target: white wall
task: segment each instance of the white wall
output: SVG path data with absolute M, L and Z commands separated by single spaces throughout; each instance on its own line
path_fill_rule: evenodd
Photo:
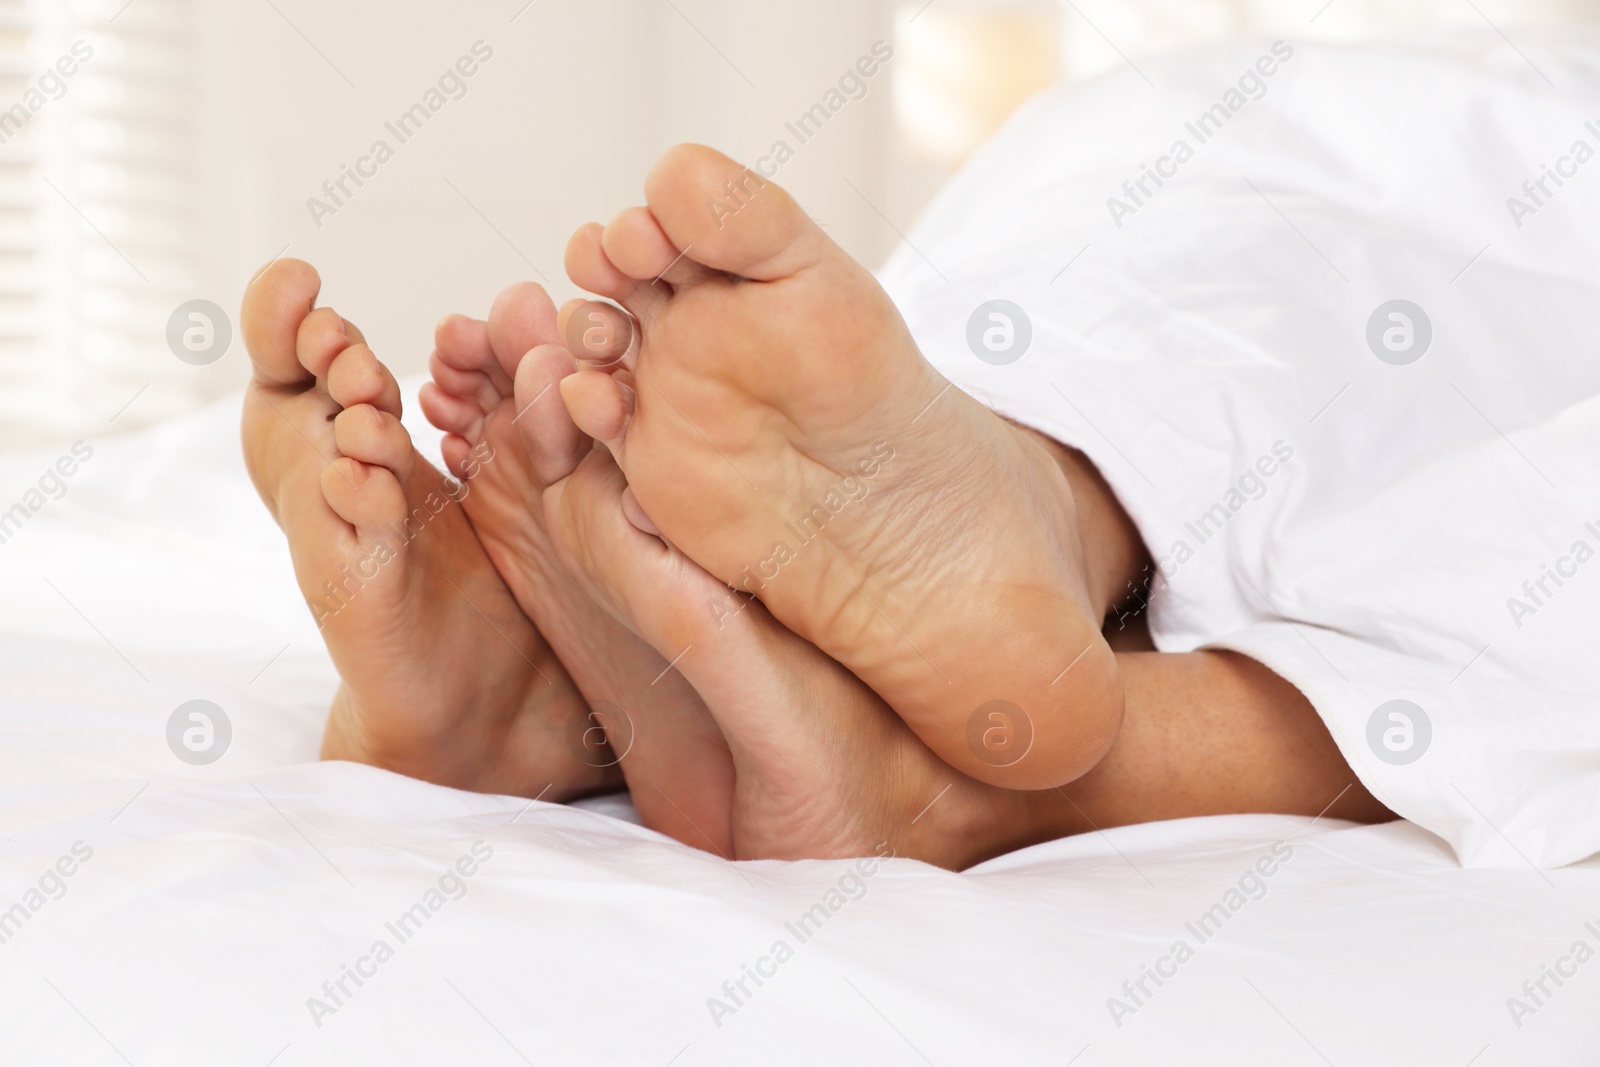
M 562 249 L 575 227 L 640 201 L 643 177 L 656 154 L 677 141 L 698 140 L 752 159 L 888 29 L 876 5 L 855 0 L 752 5 L 725 0 L 593 0 L 580 3 L 539 0 L 511 22 L 524 0 L 469 5 L 350 0 L 335 7 L 310 0 L 275 0 L 314 48 L 266 3 L 203 0 L 207 94 L 201 148 L 206 163 L 208 287 L 202 294 L 231 309 L 252 270 L 281 250 L 314 262 L 324 274 L 326 297 L 366 330 L 381 356 L 410 371 L 423 367 L 434 321 L 452 309 L 483 314 L 498 287 L 523 277 L 543 281 L 559 298 L 576 294 L 562 273 Z M 803 150 L 783 173 L 809 209 L 862 257 L 881 258 L 895 237 L 843 179 L 875 198 L 879 195 L 877 151 L 890 122 L 885 81 Z M 478 39 L 495 50 L 460 101 L 450 103 L 338 213 L 315 226 L 305 200 L 382 135 L 384 122 L 401 112 Z M 218 380 L 238 377 L 243 353 L 236 352 L 214 369 Z

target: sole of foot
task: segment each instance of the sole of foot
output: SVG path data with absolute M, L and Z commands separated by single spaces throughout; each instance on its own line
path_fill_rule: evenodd
M 739 859 L 797 859 L 895 855 L 958 869 L 1038 840 L 1029 794 L 997 788 L 962 775 L 934 756 L 880 698 L 840 665 L 777 622 L 757 601 L 741 597 L 656 535 L 626 496 L 626 480 L 608 453 L 594 452 L 546 494 L 547 515 L 556 547 L 595 600 L 655 648 L 677 654 L 677 669 L 694 686 L 727 739 L 735 770 L 732 818 L 734 850 Z
M 573 754 L 571 739 L 588 715 L 584 700 L 494 568 L 459 502 L 471 485 L 447 478 L 418 455 L 400 421 L 400 390 L 356 327 L 328 308 L 315 308 L 321 282 L 315 270 L 299 260 L 276 260 L 254 278 L 246 293 L 240 321 L 254 371 L 244 404 L 242 439 L 247 466 L 258 492 L 288 539 L 297 579 L 342 679 L 326 728 L 322 757 L 362 762 L 456 788 L 561 800 L 617 786 L 617 772 L 585 764 Z
M 835 245 L 784 190 L 709 148 L 683 145 L 668 152 L 648 175 L 645 206 L 580 230 L 568 246 L 567 269 L 575 283 L 628 309 L 640 327 L 632 384 L 605 370 L 584 370 L 562 381 L 562 394 L 577 424 L 613 452 L 642 508 L 670 541 L 723 582 L 760 599 L 777 619 L 871 685 L 938 756 L 969 776 L 1014 789 L 1042 789 L 1072 781 L 1097 764 L 1119 731 L 1124 699 L 1115 659 L 1100 632 L 1111 595 L 1087 572 L 1073 493 L 1061 468 L 1043 444 L 951 386 L 922 357 L 894 306 L 870 274 Z
M 422 387 L 421 404 L 430 422 L 447 433 L 442 448 L 448 468 L 472 487 L 462 503 L 490 558 L 522 608 L 554 650 L 594 712 L 581 757 L 598 766 L 618 764 L 645 825 L 692 846 L 731 856 L 730 815 L 734 773 L 726 742 L 695 691 L 660 654 L 596 603 L 553 551 L 545 526 L 542 498 L 547 487 L 572 473 L 594 445 L 573 423 L 561 399 L 558 382 L 575 370 L 574 358 L 559 342 L 557 310 L 542 287 L 527 281 L 501 291 L 485 321 L 452 314 L 438 325 L 430 367 L 433 380 Z

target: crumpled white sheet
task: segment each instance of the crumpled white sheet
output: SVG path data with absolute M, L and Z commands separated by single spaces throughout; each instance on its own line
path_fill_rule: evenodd
M 1000 858 L 962 876 L 895 859 L 863 876 L 848 863 L 728 864 L 631 824 L 631 808 L 614 799 L 573 807 L 459 793 L 358 766 L 313 762 L 334 675 L 294 586 L 283 542 L 249 487 L 237 451 L 238 399 L 132 437 L 102 439 L 68 489 L 0 550 L 0 914 L 0 1063 L 372 1063 L 731 1064 L 906 1063 L 1107 1064 L 1368 1063 L 1587 1064 L 1600 1044 L 1596 963 L 1534 1005 L 1521 988 L 1571 957 L 1576 940 L 1600 950 L 1600 861 L 1552 871 L 1462 869 L 1441 841 L 1409 822 L 1363 829 L 1325 819 L 1245 816 L 1152 824 L 1063 840 Z M 198 768 L 174 759 L 164 735 L 172 709 L 196 697 L 222 705 L 233 723 L 233 744 L 219 762 Z M 54 452 L 0 458 L 0 492 L 31 483 Z M 440 906 L 403 941 L 385 927 L 418 904 Z M 476 846 L 493 852 L 468 878 L 439 883 Z M 324 990 L 350 966 L 370 973 L 335 1003 Z M 826 920 L 799 927 L 801 916 L 833 903 Z M 744 968 L 772 972 L 758 988 Z M 3 925 L 14 903 L 31 910 Z

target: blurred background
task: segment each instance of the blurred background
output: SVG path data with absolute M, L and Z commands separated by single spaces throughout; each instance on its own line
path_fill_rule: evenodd
M 0 0 L 0 447 L 128 430 L 194 407 L 243 384 L 246 361 L 240 341 L 203 367 L 176 358 L 167 331 L 176 308 L 208 299 L 231 315 L 253 270 L 280 254 L 309 259 L 323 272 L 324 298 L 365 329 L 377 353 L 403 374 L 424 369 L 434 321 L 451 310 L 482 315 L 501 286 L 524 277 L 544 282 L 558 300 L 575 294 L 560 268 L 565 240 L 575 227 L 639 201 L 647 166 L 669 144 L 699 140 L 752 163 L 781 139 L 795 149 L 779 178 L 848 251 L 875 267 L 902 238 L 945 177 L 1027 97 L 1056 81 L 1084 79 L 1177 49 L 1244 33 L 1343 41 L 1422 28 L 1493 27 L 1511 37 L 1530 24 L 1600 21 L 1598 0 L 739 0 L 57 0 Z M 847 95 L 827 96 L 882 41 L 894 57 Z M 830 113 L 802 144 L 790 127 L 818 103 Z

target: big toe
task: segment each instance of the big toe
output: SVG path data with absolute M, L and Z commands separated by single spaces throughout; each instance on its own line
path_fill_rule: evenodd
M 791 276 L 828 254 L 831 243 L 790 194 L 757 172 L 706 146 L 683 144 L 668 150 L 655 164 L 646 180 L 646 197 L 650 210 L 672 243 L 700 264 L 747 278 L 766 281 Z
M 560 345 L 538 345 L 528 352 L 517 369 L 515 378 L 516 426 L 528 453 L 537 483 L 548 486 L 571 474 L 590 447 L 590 440 L 574 423 L 564 402 L 559 382 L 575 372 L 575 364 L 571 353 Z
M 307 387 L 315 380 L 298 357 L 297 340 L 302 323 L 313 309 L 321 284 L 319 275 L 310 264 L 294 259 L 279 259 L 266 266 L 252 279 L 244 295 L 241 313 L 241 330 L 251 359 L 254 377 L 263 386 L 284 388 Z
M 514 376 L 523 356 L 537 346 L 559 342 L 556 307 L 544 288 L 533 282 L 517 282 L 502 290 L 493 303 L 488 322 L 489 339 L 495 358 L 508 377 Z

